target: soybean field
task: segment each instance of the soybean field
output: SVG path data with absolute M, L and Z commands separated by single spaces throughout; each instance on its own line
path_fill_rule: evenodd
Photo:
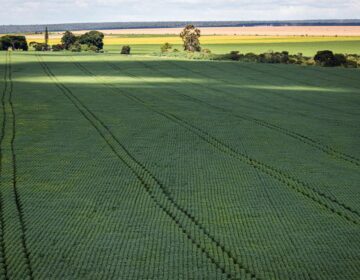
M 309 67 L 290 65 L 255 64 L 224 61 L 194 61 L 145 56 L 123 56 L 116 54 L 83 54 L 36 52 L 0 52 L 1 123 L 0 146 L 0 279 L 294 279 L 303 280 L 360 279 L 360 72 L 356 69 Z

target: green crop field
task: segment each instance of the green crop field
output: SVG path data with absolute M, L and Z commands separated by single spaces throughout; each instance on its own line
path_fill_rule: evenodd
M 360 71 L 356 69 L 308 67 L 289 65 L 251 64 L 232 62 L 193 61 L 112 54 L 95 54 L 0 52 L 0 68 L 2 101 L 0 143 L 1 172 L 0 207 L 0 279 L 290 279 L 357 280 L 360 276 Z

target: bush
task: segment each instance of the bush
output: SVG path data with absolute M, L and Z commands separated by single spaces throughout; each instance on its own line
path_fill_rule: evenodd
M 53 44 L 51 49 L 53 50 L 51 51 L 61 51 L 65 49 L 64 45 L 62 44 Z
M 232 60 L 236 61 L 240 60 L 240 56 L 241 57 L 239 53 L 239 51 L 231 51 L 229 55 L 229 58 Z
M 273 63 L 280 64 L 278 63 L 287 64 L 290 62 L 289 53 L 286 51 L 282 51 L 284 52 L 272 52 L 260 54 L 258 58 L 258 61 L 262 63 Z
M 48 51 L 49 49 L 48 45 L 47 45 L 44 43 L 38 43 L 36 42 L 32 44 L 32 48 L 33 47 L 35 51 Z
M 211 50 L 206 48 L 202 50 L 202 52 L 207 54 L 211 54 Z
M 81 49 L 81 44 L 78 42 L 76 42 L 70 46 L 69 50 L 73 52 L 81 52 L 82 48 Z
M 316 64 L 326 67 L 331 67 L 340 66 L 346 64 L 346 58 L 344 55 L 340 54 L 336 54 L 334 55 L 332 51 L 326 50 L 324 51 L 318 51 L 314 58 Z
M 162 53 L 168 52 L 171 48 L 172 50 L 172 45 L 166 42 L 165 44 L 160 47 L 162 48 L 160 48 Z
M 121 50 L 121 54 L 129 55 L 131 51 L 131 47 L 127 45 L 123 46 Z

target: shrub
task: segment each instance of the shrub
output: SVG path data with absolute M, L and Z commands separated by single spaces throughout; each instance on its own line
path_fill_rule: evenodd
M 121 50 L 121 54 L 129 55 L 131 51 L 131 47 L 127 45 L 123 46 Z
M 69 50 L 73 52 L 81 52 L 82 48 L 81 50 L 81 44 L 78 42 L 76 42 L 70 46 Z
M 36 42 L 32 44 L 32 48 L 33 47 L 35 51 L 45 51 L 49 50 L 49 48 L 47 44 L 43 43 L 38 43 Z
M 314 58 L 316 64 L 326 67 L 331 67 L 340 66 L 346 63 L 346 59 L 344 55 L 336 54 L 335 56 L 332 51 L 326 50 L 324 51 L 318 51 Z
M 162 53 L 168 52 L 171 48 L 172 50 L 172 45 L 167 42 L 165 44 L 160 47 L 162 48 L 160 48 Z
M 53 44 L 51 49 L 53 50 L 51 51 L 61 51 L 65 49 L 63 44 Z
M 239 51 L 231 51 L 229 55 L 229 57 L 231 60 L 235 60 L 236 61 L 240 60 L 240 56 Z
M 244 61 L 249 62 L 257 62 L 258 60 L 258 56 L 256 54 L 252 53 L 248 53 L 244 55 Z
M 211 50 L 206 48 L 202 50 L 202 52 L 207 54 L 211 54 Z

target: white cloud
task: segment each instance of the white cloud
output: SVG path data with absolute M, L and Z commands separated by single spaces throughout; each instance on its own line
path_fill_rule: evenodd
M 143 21 L 186 20 L 274 20 L 309 19 L 359 18 L 360 12 L 360 0 L 262 0 L 145 0 L 57 0 L 0 0 L 1 11 L 9 11 L 5 13 L 1 12 L 0 24 L 23 24 L 72 22 L 117 21 Z

